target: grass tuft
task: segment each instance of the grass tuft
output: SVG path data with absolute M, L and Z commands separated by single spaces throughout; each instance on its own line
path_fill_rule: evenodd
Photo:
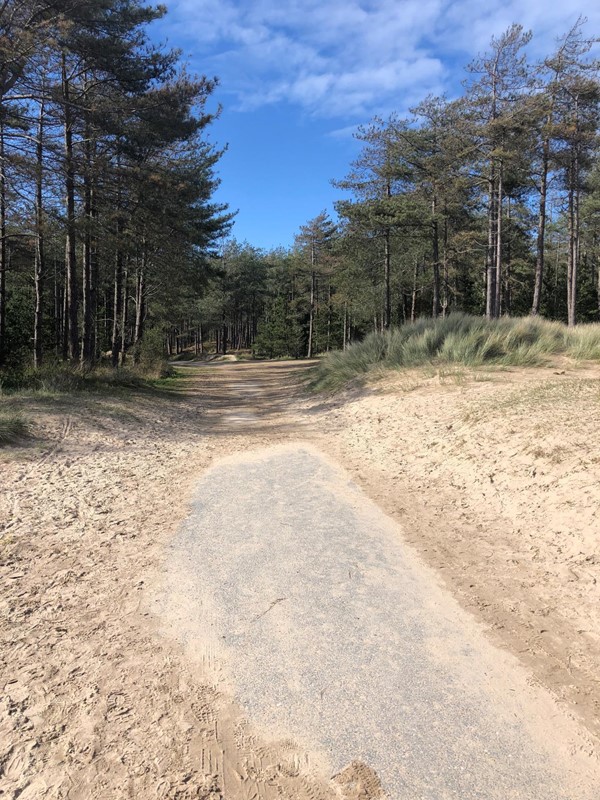
M 19 414 L 0 414 L 0 447 L 16 443 L 28 435 L 29 429 L 27 424 Z
M 343 352 L 336 351 L 324 357 L 317 368 L 314 388 L 318 390 L 333 390 L 367 374 L 375 367 L 393 369 L 431 365 L 461 364 L 468 367 L 489 366 L 537 366 L 548 362 L 553 356 L 564 355 L 577 360 L 600 360 L 600 324 L 584 325 L 571 329 L 560 323 L 537 318 L 506 318 L 491 321 L 478 317 L 457 313 L 439 320 L 423 319 L 383 333 L 372 333 Z

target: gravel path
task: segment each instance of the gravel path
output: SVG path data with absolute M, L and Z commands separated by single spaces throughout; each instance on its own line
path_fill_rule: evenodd
M 376 771 L 389 797 L 400 800 L 513 800 L 581 800 L 594 797 L 581 775 L 585 756 L 579 752 L 574 728 L 545 693 L 528 685 L 527 675 L 514 658 L 490 645 L 480 628 L 403 543 L 402 532 L 338 468 L 308 444 L 275 447 L 218 462 L 200 481 L 192 515 L 170 548 L 168 572 L 178 610 L 176 628 L 183 639 L 199 641 L 254 724 L 293 739 L 308 752 L 323 755 L 332 774 L 356 760 Z

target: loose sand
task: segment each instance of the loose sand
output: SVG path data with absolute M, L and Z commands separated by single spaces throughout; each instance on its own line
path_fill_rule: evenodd
M 304 366 L 280 364 L 225 364 L 186 372 L 185 389 L 177 398 L 139 393 L 129 399 L 88 397 L 69 401 L 37 400 L 27 409 L 35 424 L 35 438 L 23 447 L 0 450 L 0 796 L 8 798 L 267 798 L 372 798 L 378 796 L 377 783 L 364 765 L 354 764 L 332 781 L 294 743 L 274 741 L 256 731 L 195 658 L 164 633 L 151 608 L 160 584 L 165 548 L 187 514 L 196 478 L 218 457 L 291 440 L 309 439 L 341 462 L 380 505 L 403 524 L 408 541 L 441 573 L 458 600 L 489 624 L 493 640 L 517 654 L 560 703 L 598 735 L 600 643 L 598 521 L 600 433 L 597 422 L 600 383 L 595 373 L 554 370 L 470 376 L 462 372 L 441 377 L 420 372 L 384 380 L 374 387 L 330 400 L 304 399 L 295 386 Z M 234 500 L 236 487 L 222 487 Z
M 350 393 L 318 411 L 316 426 L 335 455 L 382 508 L 403 524 L 407 540 L 444 576 L 447 586 L 463 604 L 492 627 L 494 640 L 518 655 L 532 671 L 532 678 L 547 687 L 576 714 L 596 736 L 600 736 L 600 392 L 600 372 L 560 368 L 432 375 L 423 371 L 385 376 L 368 391 Z

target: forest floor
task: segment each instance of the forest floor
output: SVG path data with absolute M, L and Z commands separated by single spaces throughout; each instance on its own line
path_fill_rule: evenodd
M 198 477 L 221 456 L 306 439 L 340 462 L 369 496 L 402 525 L 406 540 L 442 575 L 448 589 L 485 624 L 492 641 L 519 656 L 534 681 L 550 689 L 560 707 L 575 715 L 591 732 L 590 754 L 600 730 L 600 578 L 598 490 L 600 476 L 599 371 L 562 363 L 552 368 L 482 372 L 418 370 L 383 376 L 375 383 L 331 398 L 307 397 L 299 383 L 308 365 L 277 362 L 183 367 L 178 391 L 6 400 L 33 421 L 33 438 L 17 448 L 0 450 L 0 792 L 2 798 L 220 798 L 378 798 L 377 782 L 357 763 L 332 781 L 304 763 L 290 741 L 268 740 L 176 641 L 166 635 L 153 609 L 168 546 L 187 514 Z M 239 779 L 223 793 L 224 757 Z M 222 487 L 234 497 L 237 487 Z

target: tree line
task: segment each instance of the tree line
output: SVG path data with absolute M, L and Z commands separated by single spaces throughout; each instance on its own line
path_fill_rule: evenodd
M 230 242 L 202 307 L 202 318 L 219 346 L 248 346 L 263 355 L 310 355 L 346 345 L 370 330 L 379 330 L 424 316 L 441 317 L 458 310 L 494 319 L 504 315 L 541 315 L 569 323 L 600 320 L 600 163 L 598 157 L 600 93 L 598 62 L 593 53 L 599 39 L 587 33 L 585 19 L 579 19 L 547 57 L 533 64 L 526 56 L 531 34 L 516 24 L 492 39 L 489 50 L 474 60 L 466 70 L 463 93 L 455 99 L 428 96 L 405 117 L 377 118 L 357 130 L 361 150 L 344 179 L 333 183 L 348 196 L 337 203 L 335 222 L 324 211 L 303 226 L 289 251 L 260 252 L 250 246 Z
M 138 0 L 6 0 L 0 4 L 0 366 L 8 367 L 30 361 L 38 368 L 46 358 L 59 359 L 91 367 L 103 356 L 116 366 L 128 359 L 139 360 L 148 326 L 168 329 L 202 293 L 211 257 L 218 243 L 231 227 L 233 215 L 211 199 L 218 182 L 213 169 L 222 154 L 205 140 L 205 130 L 217 116 L 206 107 L 218 81 L 188 74 L 178 51 L 151 44 L 147 27 L 166 12 L 165 6 L 149 6 Z
M 145 347 L 157 346 L 173 356 L 185 349 L 248 349 L 259 355 L 305 357 L 345 346 L 369 332 L 426 316 L 443 317 L 456 310 L 488 316 L 539 314 L 571 324 L 600 319 L 600 163 L 598 159 L 600 96 L 596 40 L 580 18 L 545 59 L 533 63 L 527 56 L 531 34 L 516 24 L 491 41 L 489 49 L 468 66 L 460 97 L 426 97 L 408 114 L 373 119 L 355 133 L 361 148 L 346 177 L 334 183 L 345 197 L 337 202 L 335 220 L 325 210 L 301 226 L 292 247 L 267 252 L 226 238 L 234 221 L 226 206 L 213 202 L 220 151 L 207 143 L 205 132 L 216 117 L 207 108 L 217 80 L 188 75 L 176 51 L 151 44 L 147 28 L 166 11 L 137 0 L 6 0 L 0 6 L 0 366 L 60 359 L 90 368 L 102 358 L 115 366 L 140 359 Z

